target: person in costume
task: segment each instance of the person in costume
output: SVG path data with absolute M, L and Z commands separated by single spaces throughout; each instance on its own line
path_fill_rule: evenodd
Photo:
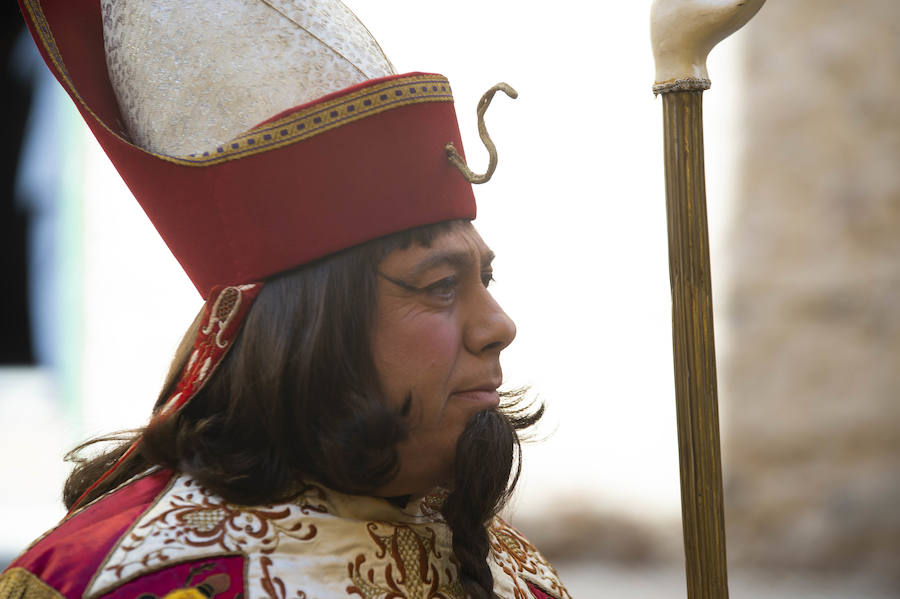
M 232 597 L 513 599 L 570 597 L 553 568 L 521 534 L 496 516 L 512 491 L 518 471 L 518 432 L 538 421 L 542 411 L 523 404 L 521 394 L 501 392 L 500 353 L 515 337 L 514 324 L 490 296 L 493 253 L 472 226 L 475 205 L 447 79 L 427 72 L 398 75 L 366 29 L 339 0 L 220 0 L 213 15 L 200 0 L 20 0 L 24 17 L 49 65 L 206 302 L 186 334 L 146 428 L 114 438 L 113 449 L 79 462 L 63 489 L 69 515 L 0 574 L 0 598 L 142 598 Z M 481 101 L 480 114 L 486 109 L 494 89 Z

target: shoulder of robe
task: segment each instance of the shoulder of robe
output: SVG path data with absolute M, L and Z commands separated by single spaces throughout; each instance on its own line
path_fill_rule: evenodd
M 439 582 L 443 596 L 462 597 L 455 578 L 449 535 L 436 519 L 394 513 L 387 503 L 368 498 L 348 498 L 344 507 L 336 495 L 313 487 L 301 498 L 291 503 L 267 506 L 231 506 L 184 476 L 174 477 L 170 471 L 156 471 L 126 485 L 68 517 L 21 556 L 0 579 L 0 599 L 68 598 L 109 599 L 236 599 L 252 589 L 254 595 L 280 596 L 281 586 L 305 588 L 309 597 L 381 597 L 395 585 L 418 596 L 421 590 Z M 551 565 L 521 533 L 499 518 L 490 523 L 491 563 L 498 595 L 505 598 L 572 599 Z M 382 503 L 390 513 L 376 519 L 351 517 L 354 509 L 371 516 Z M 424 579 L 399 574 L 418 572 L 425 565 Z
M 64 518 L 59 524 L 36 541 L 21 555 L 13 561 L 0 578 L 0 599 L 13 598 L 30 599 L 48 597 L 81 598 L 91 580 L 102 566 L 109 551 L 129 532 L 132 525 L 164 492 L 172 479 L 172 472 L 165 470 L 156 470 L 134 479 Z
M 561 581 L 556 570 L 532 543 L 520 532 L 501 518 L 496 516 L 489 527 L 489 533 L 492 559 L 505 575 L 523 581 L 536 599 L 573 599 Z

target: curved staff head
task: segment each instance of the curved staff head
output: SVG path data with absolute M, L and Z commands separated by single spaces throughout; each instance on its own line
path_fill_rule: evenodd
M 654 93 L 681 90 L 702 90 L 711 87 L 705 59 L 714 46 L 747 23 L 761 8 L 766 0 L 654 0 L 651 9 L 651 36 L 656 68 Z

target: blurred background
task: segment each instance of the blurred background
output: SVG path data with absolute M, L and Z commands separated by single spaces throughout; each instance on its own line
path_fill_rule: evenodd
M 704 95 L 707 177 L 717 335 L 731 597 L 900 597 L 900 165 L 900 4 L 893 0 L 771 0 L 747 27 L 715 49 L 708 64 L 714 87 Z M 519 89 L 518 101 L 497 96 L 486 118 L 501 158 L 496 176 L 479 193 L 479 230 L 497 253 L 495 295 L 518 324 L 518 340 L 503 354 L 506 383 L 529 386 L 549 407 L 538 441 L 526 447 L 523 479 L 509 516 L 554 561 L 575 597 L 684 598 L 663 175 L 661 102 L 652 96 L 653 64 L 649 41 L 649 1 L 612 3 L 457 0 L 453 3 L 348 0 L 400 71 L 428 70 L 450 77 L 470 162 L 477 171 L 488 161 L 476 134 L 475 105 L 482 92 L 501 79 Z M 62 454 L 86 437 L 144 424 L 179 338 L 200 306 L 200 299 L 37 55 L 12 2 L 5 5 L 0 53 L 3 87 L 3 159 L 0 163 L 0 255 L 3 271 L 0 320 L 0 562 L 6 563 L 61 517 Z

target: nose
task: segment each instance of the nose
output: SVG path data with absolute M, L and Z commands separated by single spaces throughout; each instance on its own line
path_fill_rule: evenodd
M 513 341 L 516 335 L 516 327 L 514 322 L 503 310 L 487 290 L 483 289 L 481 295 L 481 300 L 473 309 L 466 326 L 464 342 L 469 351 L 475 354 L 490 353 L 499 353 Z

